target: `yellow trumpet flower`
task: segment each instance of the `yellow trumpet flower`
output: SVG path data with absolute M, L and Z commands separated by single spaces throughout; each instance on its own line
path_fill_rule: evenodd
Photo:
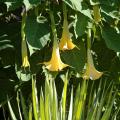
M 46 62 L 43 62 L 44 65 L 45 63 L 46 68 L 51 71 L 59 71 L 68 66 L 68 65 L 63 63 L 60 57 L 59 48 L 57 43 L 56 42 L 53 46 L 52 56 L 50 61 Z
M 22 67 L 24 67 L 25 68 L 30 66 L 28 59 L 27 51 L 27 47 L 26 42 L 25 40 L 22 40 Z
M 70 50 L 74 48 L 75 46 L 72 42 L 71 38 L 70 37 L 68 25 L 68 21 L 65 19 L 64 18 L 63 29 L 62 35 L 59 45 L 60 50 Z
M 83 79 L 88 80 L 90 77 L 91 80 L 95 80 L 100 78 L 103 74 L 103 72 L 101 72 L 97 71 L 94 65 L 92 55 L 90 49 L 88 49 L 87 52 L 87 59 L 88 59 L 86 67 L 86 71 L 83 76 Z
M 30 65 L 28 59 L 27 47 L 25 35 L 24 29 L 25 27 L 26 14 L 25 10 L 22 14 L 22 22 L 21 31 L 22 41 L 21 46 L 22 60 L 22 66 L 23 68 L 30 67 Z

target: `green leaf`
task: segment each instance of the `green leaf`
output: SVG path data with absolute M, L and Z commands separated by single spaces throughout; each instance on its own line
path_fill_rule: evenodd
M 35 120 L 38 120 L 38 101 L 37 94 L 36 81 L 35 83 L 36 78 L 35 80 L 33 75 L 32 80 L 32 96 L 33 108 L 34 116 Z
M 106 110 L 101 119 L 102 120 L 109 120 L 111 112 L 113 105 L 113 104 L 115 100 L 115 95 L 116 94 L 112 95 L 113 89 L 113 85 L 112 87 L 108 96 L 110 96 L 108 98 Z
M 65 2 L 73 9 L 79 11 L 81 11 L 82 7 L 81 2 L 84 0 L 64 0 L 64 2 Z
M 32 105 L 30 103 L 29 108 L 29 119 L 27 120 L 32 120 Z
M 102 28 L 102 36 L 104 39 L 106 43 L 107 47 L 117 52 L 120 52 L 120 33 L 116 33 L 118 32 L 113 28 L 107 25 L 103 25 L 105 26 Z
M 34 51 L 34 49 L 39 49 L 43 48 L 47 43 L 49 39 L 50 41 L 49 36 L 50 35 L 49 31 L 50 33 L 49 29 L 49 25 L 47 21 L 44 17 L 39 17 L 39 18 L 34 15 L 31 15 L 27 16 L 27 17 L 25 29 L 26 37 L 27 37 L 28 45 L 30 52 L 31 55 Z
M 17 119 L 12 108 L 9 98 L 8 99 L 8 106 L 12 120 L 17 120 Z
M 50 110 L 50 91 L 49 82 L 47 78 L 45 81 L 45 120 L 49 120 L 51 115 Z
M 28 120 L 28 115 L 27 106 L 26 105 L 24 95 L 23 97 L 21 90 L 20 92 L 20 96 L 22 109 L 23 110 L 24 118 L 26 120 Z
M 61 54 L 66 64 L 67 63 L 69 65 L 78 72 L 82 71 L 85 63 L 85 56 L 86 58 L 85 54 L 86 56 L 85 49 L 84 45 L 82 41 L 82 40 L 78 41 L 77 42 L 77 47 L 79 48 L 74 48 L 73 50 L 62 52 Z
M 92 18 L 91 14 L 90 9 L 89 10 L 87 6 L 86 8 L 84 4 L 82 4 L 83 2 L 83 0 L 62 0 L 67 4 L 73 9 L 76 11 L 80 12 L 89 18 L 92 19 Z
M 75 30 L 75 32 L 77 36 L 82 36 L 85 32 L 86 28 L 88 24 L 88 17 L 87 17 L 84 15 L 80 13 L 78 13 L 76 17 L 75 26 L 74 24 Z
M 41 0 L 29 0 L 30 4 L 34 4 L 35 5 L 40 4 Z
M 67 74 L 63 76 L 64 86 L 62 94 L 62 120 L 65 120 L 66 118 L 66 104 L 67 92 L 68 78 L 68 73 L 65 73 Z
M 9 97 L 15 96 L 15 92 L 14 89 L 16 88 L 14 88 L 17 82 L 17 78 L 15 78 L 14 74 L 15 76 L 15 74 L 14 70 L 10 67 L 8 68 L 3 68 L 5 69 L 0 68 L 0 106 L 5 104 L 7 101 L 7 97 L 5 96 L 9 95 Z
M 43 93 L 42 89 L 41 88 L 40 97 L 40 116 L 41 120 L 45 120 L 45 105 Z
M 15 10 L 16 9 L 22 6 L 22 0 L 21 1 L 13 2 L 5 2 L 5 3 L 7 7 L 7 11 Z
M 70 104 L 68 117 L 68 120 L 72 120 L 73 113 L 72 115 L 73 111 L 73 86 L 71 92 Z

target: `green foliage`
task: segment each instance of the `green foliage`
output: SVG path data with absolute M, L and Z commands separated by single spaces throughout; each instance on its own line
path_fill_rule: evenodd
M 10 114 L 7 119 L 11 119 L 15 120 L 19 119 L 32 120 L 83 120 L 109 120 L 120 119 L 120 79 L 120 9 L 119 0 L 50 0 L 52 1 L 44 0 L 1 0 L 0 3 L 0 71 L 0 109 L 5 108 L 5 116 L 7 117 L 8 108 Z M 69 44 L 65 43 L 64 47 L 72 48 L 73 42 L 75 46 L 73 50 L 59 50 L 59 45 L 63 32 L 65 31 L 65 39 Z M 93 59 L 91 63 L 90 70 L 88 68 L 88 73 L 90 77 L 89 80 L 84 80 L 83 75 L 87 69 L 89 60 L 87 52 L 88 48 L 90 49 Z M 90 81 L 92 75 L 96 75 L 99 71 L 103 72 L 103 76 L 96 81 Z M 63 22 L 66 17 L 68 24 L 68 30 L 64 31 Z M 50 71 L 51 66 L 58 67 L 59 64 L 59 69 L 64 68 L 63 70 L 59 70 L 54 72 Z M 26 49 L 22 52 L 22 42 L 23 36 L 26 41 Z M 49 64 L 46 66 L 45 62 L 49 62 L 52 57 L 53 65 Z M 24 12 L 26 16 L 24 24 L 22 24 Z M 97 6 L 97 10 L 95 12 L 93 8 Z M 51 19 L 50 13 L 53 13 L 53 18 Z M 65 69 L 63 63 L 68 65 Z M 67 41 L 66 39 L 70 39 L 72 41 Z M 29 67 L 25 64 L 29 63 Z M 66 5 L 66 12 L 64 8 Z M 22 57 L 24 53 L 24 60 Z M 91 73 L 92 70 L 95 74 Z M 24 61 L 24 67 L 22 65 Z M 20 34 L 24 32 L 24 34 Z
M 49 25 L 46 19 L 42 16 L 28 15 L 27 17 L 25 30 L 28 43 L 30 52 L 30 54 L 33 54 L 34 50 L 37 49 L 42 49 L 47 43 L 48 42 L 50 33 L 49 32 Z
M 32 101 L 28 104 L 32 105 L 31 104 L 34 106 L 26 107 L 28 106 L 24 104 L 23 109 L 27 107 L 29 112 L 29 115 L 28 114 L 28 112 L 26 112 L 27 114 L 23 114 L 22 118 L 26 118 L 25 116 L 29 116 L 29 118 L 32 119 L 34 118 L 35 120 L 39 119 L 46 120 L 44 119 L 51 120 L 49 119 L 58 120 L 78 120 L 76 119 L 83 120 L 94 120 L 92 119 L 99 120 L 108 120 L 110 119 L 111 109 L 112 111 L 114 101 L 115 101 L 116 92 L 117 91 L 113 92 L 113 85 L 110 81 L 110 83 L 105 83 L 107 82 L 101 79 L 99 82 L 93 82 L 82 80 L 79 85 L 78 84 L 77 90 L 74 89 L 76 92 L 73 93 L 73 88 L 71 90 L 70 98 L 68 101 L 67 94 L 69 94 L 68 87 L 69 89 L 68 81 L 69 83 L 68 76 L 68 72 L 66 75 L 62 75 L 62 79 L 64 84 L 64 86 L 62 90 L 62 96 L 60 100 L 58 100 L 55 82 L 53 78 L 50 78 L 50 80 L 46 77 L 45 85 L 45 89 L 41 88 L 40 92 L 40 97 L 38 102 L 38 97 L 39 95 L 37 93 L 38 91 L 36 85 L 36 81 L 33 77 L 32 82 Z M 8 101 L 8 104 L 12 119 L 16 118 L 15 117 L 15 114 L 10 104 L 10 101 Z M 22 103 L 23 97 L 22 95 L 19 99 L 19 101 L 21 101 Z M 89 86 L 92 84 L 92 87 Z M 33 112 L 31 111 L 33 108 Z M 20 109 L 22 108 L 17 107 Z M 85 109 L 86 107 L 87 109 L 87 110 Z M 96 85 L 97 83 L 97 87 Z M 39 102 L 39 106 L 38 104 Z

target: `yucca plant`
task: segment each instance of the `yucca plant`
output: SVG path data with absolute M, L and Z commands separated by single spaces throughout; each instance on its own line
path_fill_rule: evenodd
M 47 74 L 45 82 L 45 87 L 41 87 L 40 94 L 39 96 L 38 94 L 38 90 L 36 86 L 36 80 L 34 75 L 32 78 L 32 87 L 31 102 L 29 102 L 29 105 L 26 105 L 25 100 L 22 94 L 23 93 L 19 91 L 17 97 L 18 108 L 19 114 L 19 118 L 16 118 L 16 117 L 11 105 L 10 100 L 8 100 L 8 105 L 11 116 L 12 119 L 15 120 L 19 119 L 24 120 L 70 120 L 109 120 L 115 99 L 116 92 L 114 91 L 113 93 L 113 88 L 114 86 L 112 82 L 109 83 L 101 79 L 98 83 L 98 86 L 95 82 L 97 81 L 90 81 L 82 80 L 81 78 L 81 81 L 76 90 L 72 87 L 70 91 L 70 97 L 68 98 L 67 96 L 68 92 L 67 90 L 69 86 L 68 72 L 66 75 L 62 75 L 61 79 L 62 78 L 64 85 L 62 92 L 62 94 L 60 100 L 58 100 L 58 96 L 55 83 L 55 79 Z

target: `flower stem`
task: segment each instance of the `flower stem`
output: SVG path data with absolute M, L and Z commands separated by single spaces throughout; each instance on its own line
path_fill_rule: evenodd
M 91 47 L 91 28 L 88 28 L 87 41 L 87 49 L 90 49 Z
M 67 4 L 63 3 L 63 15 L 65 20 L 67 20 L 67 10 L 66 5 Z
M 51 27 L 53 35 L 54 40 L 53 43 L 53 47 L 58 47 L 57 38 L 57 33 L 56 29 L 55 24 L 53 13 L 54 12 L 50 11 L 50 15 L 51 23 Z
M 22 40 L 25 40 L 25 32 L 24 31 L 26 18 L 26 14 L 25 9 L 22 14 L 22 21 L 21 30 L 21 34 Z

